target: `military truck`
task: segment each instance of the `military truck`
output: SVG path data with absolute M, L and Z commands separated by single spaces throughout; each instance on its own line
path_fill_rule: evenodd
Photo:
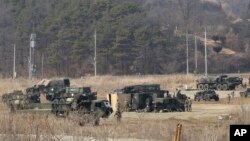
M 39 87 L 35 86 L 31 87 L 30 87 L 26 89 L 26 93 L 28 102 L 31 103 L 40 103 L 40 91 L 41 91 Z
M 200 90 L 207 90 L 211 89 L 220 90 L 235 90 L 236 86 L 244 84 L 242 83 L 243 79 L 239 77 L 229 77 L 226 75 L 220 75 L 216 77 L 209 77 L 201 78 L 196 81 L 197 85 L 197 88 Z
M 213 99 L 215 101 L 219 101 L 219 95 L 217 94 L 216 93 L 214 90 L 206 90 L 204 91 L 200 91 L 196 92 L 196 94 L 194 96 L 194 101 L 201 101 L 202 100 L 207 101 L 211 101 Z
M 27 103 L 26 99 L 27 99 L 25 95 L 24 95 L 22 91 L 18 90 L 15 90 L 15 91 L 6 95 L 5 96 L 5 100 L 4 100 L 8 107 L 10 107 L 12 113 L 13 111 L 14 113 L 14 111 L 27 108 Z
M 247 88 L 244 92 L 240 92 L 240 96 L 242 97 L 246 97 L 250 96 L 250 88 Z
M 153 103 L 154 107 L 151 108 L 151 111 L 160 112 L 170 112 L 177 111 L 181 112 L 185 111 L 185 107 L 184 103 L 180 101 L 176 98 L 157 98 Z
M 89 87 L 77 87 L 71 88 L 73 87 L 67 87 L 65 93 L 61 93 L 61 95 L 60 96 L 55 98 L 52 103 L 52 112 L 57 116 L 62 116 L 67 117 L 70 113 L 77 114 L 76 116 L 79 118 L 79 123 L 80 125 L 84 125 L 89 122 L 94 121 L 92 122 L 95 126 L 99 124 L 99 119 L 102 118 L 107 118 L 113 111 L 107 100 L 97 100 L 97 93 L 95 92 L 91 92 L 91 88 Z
M 40 90 L 45 94 L 45 96 L 48 101 L 52 101 L 58 97 L 60 97 L 61 93 L 65 93 L 66 87 L 70 87 L 70 80 L 68 79 L 60 79 L 58 80 L 50 80 L 47 85 L 46 83 L 42 88 L 41 86 Z
M 153 101 L 157 98 L 164 98 L 164 94 L 168 93 L 167 92 L 166 90 L 161 90 L 159 84 L 145 84 L 141 85 L 135 85 L 127 86 L 121 89 L 117 89 L 112 92 L 112 93 L 107 95 L 107 99 L 114 110 L 115 112 L 116 110 L 117 101 L 119 101 L 120 105 L 122 111 L 138 111 L 136 112 L 145 111 L 152 111 L 153 103 Z

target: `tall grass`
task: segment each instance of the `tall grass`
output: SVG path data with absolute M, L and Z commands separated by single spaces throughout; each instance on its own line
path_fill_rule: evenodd
M 246 104 L 250 101 L 247 99 L 234 99 L 231 104 L 242 105 L 240 109 L 231 113 L 233 117 L 231 120 L 224 120 L 220 121 L 215 118 L 193 119 L 182 120 L 173 118 L 167 120 L 165 119 L 146 119 L 147 114 L 138 114 L 136 118 L 123 118 L 121 123 L 117 123 L 112 116 L 108 119 L 102 119 L 99 126 L 88 126 L 80 127 L 77 123 L 68 118 L 57 118 L 49 113 L 43 113 L 39 112 L 35 113 L 22 113 L 10 114 L 7 107 L 2 103 L 0 101 L 0 141 L 21 141 L 38 140 L 36 141 L 45 140 L 52 141 L 67 140 L 70 135 L 70 140 L 85 140 L 81 137 L 91 137 L 87 139 L 106 140 L 109 138 L 115 140 L 119 138 L 124 138 L 124 140 L 131 139 L 163 140 L 172 141 L 175 133 L 176 124 L 181 123 L 183 126 L 181 141 L 228 141 L 229 125 L 232 124 L 250 124 L 250 112 Z M 148 84 L 155 83 L 161 84 L 161 88 L 173 91 L 177 88 L 183 88 L 186 83 L 190 86 L 194 86 L 196 77 L 191 75 L 157 75 L 153 76 L 108 76 L 86 77 L 72 80 L 71 84 L 77 86 L 91 86 L 93 90 L 98 92 L 98 96 L 104 98 L 106 94 L 117 88 L 123 87 L 127 85 L 146 83 Z M 24 90 L 25 88 L 34 84 L 40 80 L 33 80 L 19 79 L 15 80 L 7 79 L 0 79 L 0 95 L 4 93 L 10 92 L 16 89 L 20 89 Z

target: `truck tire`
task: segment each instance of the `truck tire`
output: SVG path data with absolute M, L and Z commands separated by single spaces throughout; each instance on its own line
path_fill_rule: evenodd
M 206 84 L 202 87 L 204 87 L 204 90 L 208 90 L 209 89 L 209 85 L 207 84 Z
M 222 89 L 222 85 L 221 84 L 217 84 L 216 88 L 217 90 L 221 90 Z
M 56 115 L 58 108 L 59 100 L 58 99 L 54 99 L 52 103 L 52 113 L 55 113 Z
M 222 90 L 228 90 L 228 85 L 227 84 L 223 84 L 222 86 Z
M 203 84 L 198 84 L 198 88 L 199 90 L 203 90 L 204 88 Z

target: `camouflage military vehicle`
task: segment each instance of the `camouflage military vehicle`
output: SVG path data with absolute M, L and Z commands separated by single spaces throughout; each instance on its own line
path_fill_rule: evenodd
M 52 101 L 56 98 L 59 97 L 60 97 L 61 93 L 65 93 L 66 87 L 70 87 L 70 80 L 68 79 L 64 79 L 60 80 L 52 80 L 47 83 L 49 84 L 44 85 L 42 89 L 42 87 L 39 89 L 43 92 L 41 93 L 44 93 L 47 100 Z
M 188 97 L 184 94 L 180 94 L 182 93 L 179 91 L 178 91 L 175 97 L 170 96 L 162 98 L 156 98 L 153 102 L 153 106 L 151 107 L 151 111 L 160 112 L 170 112 L 177 111 L 181 112 L 185 111 L 185 102 L 187 98 Z
M 6 100 L 5 100 L 8 107 L 10 107 L 11 111 L 14 112 L 16 110 L 24 109 L 27 108 L 27 103 L 26 99 L 27 99 L 25 95 L 24 95 L 22 91 L 16 90 L 18 91 L 15 91 L 6 95 Z
M 111 105 L 115 112 L 116 110 L 116 104 L 117 99 L 119 99 L 121 108 L 124 111 L 143 111 L 149 107 L 153 107 L 152 106 L 154 99 L 159 98 L 164 98 L 164 94 L 167 92 L 165 90 L 161 90 L 159 84 L 147 84 L 143 85 L 135 85 L 127 86 L 121 89 L 114 90 L 114 92 L 110 94 L 107 95 L 107 98 Z
M 244 92 L 240 92 L 240 96 L 242 97 L 246 97 L 250 96 L 250 88 L 247 88 Z
M 219 95 L 217 94 L 216 93 L 214 90 L 206 90 L 204 91 L 200 91 L 196 92 L 196 94 L 194 96 L 194 101 L 202 101 L 200 100 L 208 101 L 212 100 L 212 99 L 216 101 L 219 101 Z
M 151 111 L 160 112 L 169 112 L 178 111 L 180 112 L 185 111 L 185 107 L 184 103 L 180 101 L 176 98 L 158 98 L 156 99 L 155 99 L 153 103 L 153 108 L 152 106 Z
M 2 102 L 5 103 L 7 102 L 7 99 L 9 94 L 7 93 L 6 93 L 2 95 Z
M 28 88 L 26 90 L 27 99 L 29 103 L 40 103 L 40 88 L 36 86 Z
M 220 90 L 234 90 L 238 85 L 242 85 L 242 83 L 243 79 L 238 77 L 229 77 L 226 75 L 222 75 L 215 77 L 211 77 L 201 78 L 197 80 L 197 88 L 200 90 L 207 90 L 211 89 Z
M 70 87 L 67 87 L 65 93 L 63 93 L 58 97 L 53 100 L 52 105 L 52 111 L 55 115 L 60 116 L 66 116 L 70 113 L 77 113 L 77 117 L 81 117 L 80 118 L 79 124 L 82 125 L 86 124 L 87 122 L 94 121 L 93 123 L 96 125 L 99 124 L 99 119 L 108 117 L 113 111 L 109 104 L 107 100 L 97 100 L 97 96 L 96 98 L 97 93 L 95 92 L 91 92 L 91 88 L 89 87 L 78 87 L 74 88 Z
M 52 102 L 52 112 L 56 114 L 64 114 L 64 112 L 67 112 L 71 110 L 75 110 L 79 109 L 79 103 L 84 100 L 95 100 L 98 98 L 96 97 L 97 93 L 95 92 L 91 92 L 91 88 L 89 87 L 68 87 L 64 90 L 66 91 L 62 93 L 56 97 L 54 99 Z

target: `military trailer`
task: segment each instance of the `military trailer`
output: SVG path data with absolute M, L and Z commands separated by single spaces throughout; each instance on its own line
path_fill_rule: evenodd
M 122 111 L 147 111 L 152 111 L 146 109 L 152 109 L 147 107 L 153 107 L 153 101 L 157 98 L 164 98 L 164 94 L 168 91 L 162 90 L 160 89 L 160 85 L 158 84 L 145 84 L 143 85 L 135 85 L 127 86 L 121 89 L 114 90 L 114 92 L 110 94 L 107 95 L 107 98 L 114 111 L 116 111 L 117 102 L 119 102 Z
M 241 92 L 240 93 L 241 98 L 242 97 L 246 97 L 250 96 L 250 88 L 247 88 L 245 91 Z
M 199 91 L 195 93 L 197 94 L 194 95 L 194 101 L 202 101 L 200 100 L 209 101 L 214 100 L 215 101 L 219 101 L 219 95 L 217 94 L 216 93 L 214 90 L 207 90 L 203 91 Z
M 197 88 L 200 90 L 207 90 L 211 89 L 220 90 L 235 90 L 236 86 L 244 84 L 242 83 L 243 79 L 239 77 L 229 77 L 226 75 L 219 75 L 221 76 L 213 77 L 209 77 L 201 78 L 196 81 L 197 85 Z

